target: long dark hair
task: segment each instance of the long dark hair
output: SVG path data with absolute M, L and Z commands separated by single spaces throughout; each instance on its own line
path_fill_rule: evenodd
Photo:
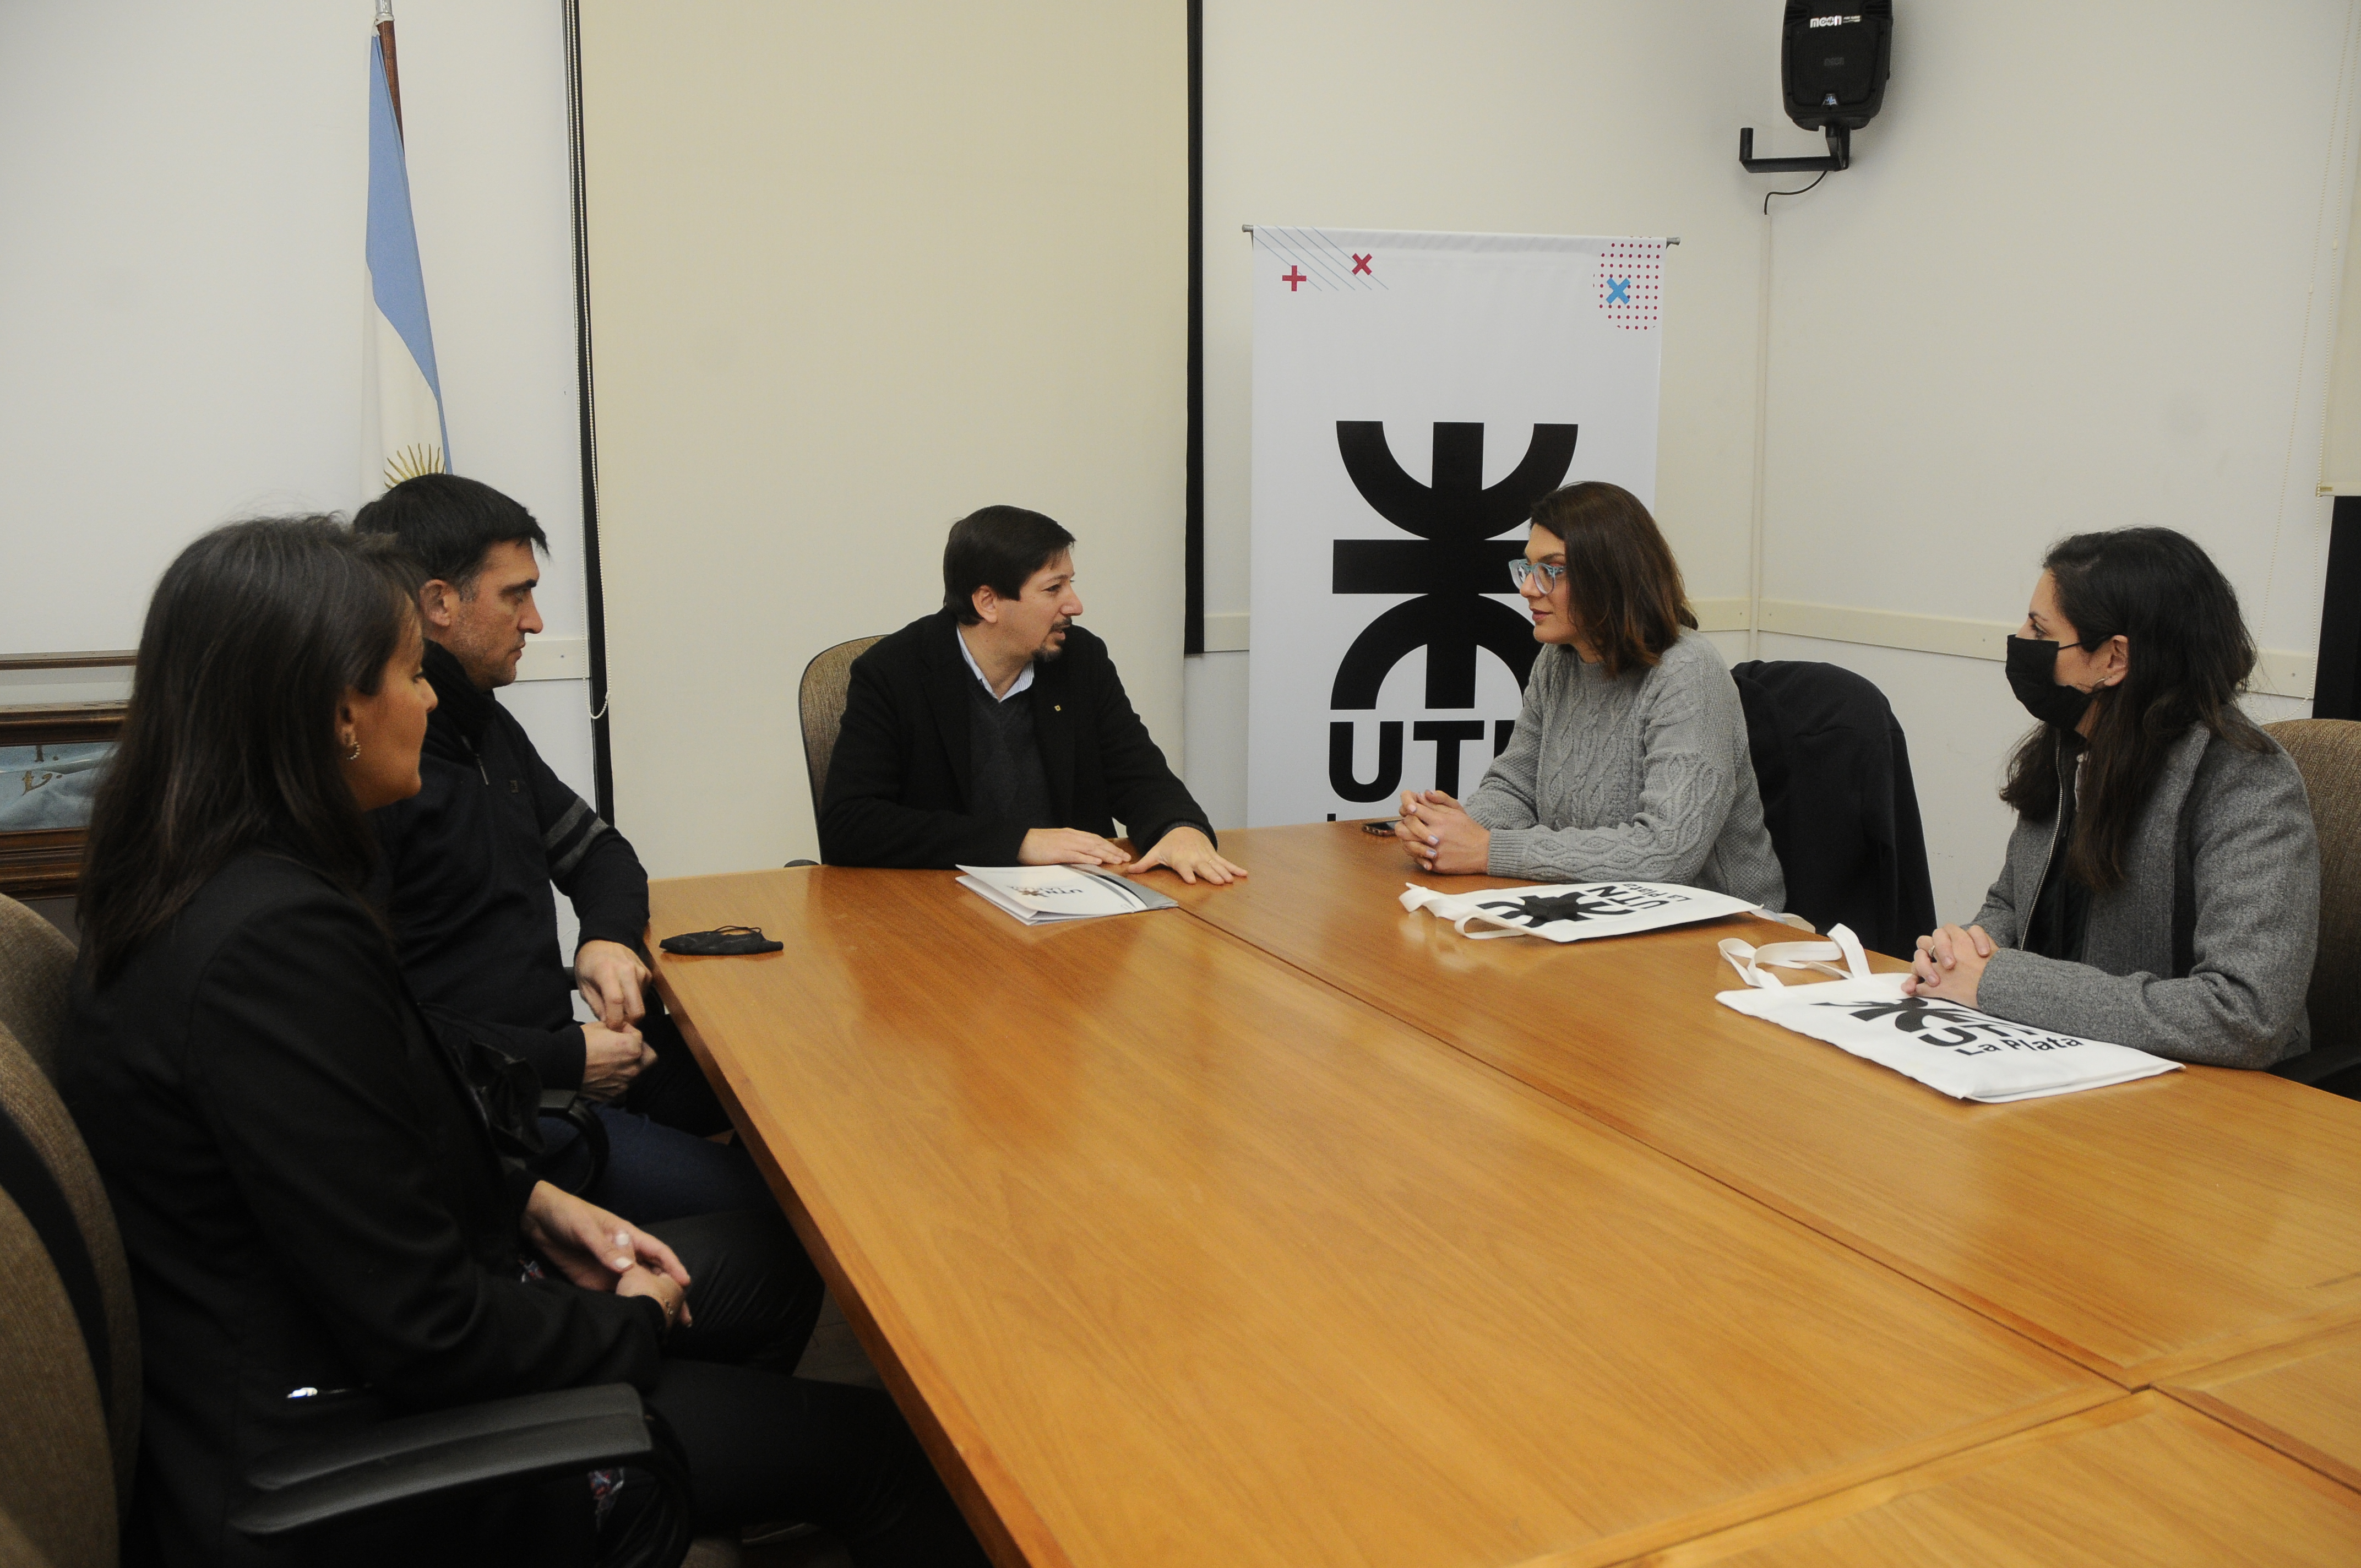
M 1634 667 L 1653 667 L 1685 628 L 1695 630 L 1698 623 L 1687 602 L 1677 563 L 1646 507 L 1629 490 L 1601 480 L 1567 485 L 1542 498 L 1532 509 L 1531 523 L 1563 541 L 1571 608 L 1582 636 L 1599 652 L 1605 674 L 1611 679 Z
M 125 724 L 94 799 L 77 915 L 94 984 L 107 984 L 140 943 L 172 919 L 214 872 L 236 854 L 264 840 L 357 888 L 374 867 L 375 839 L 340 769 L 335 711 L 348 688 L 373 696 L 414 620 L 415 569 L 385 541 L 359 539 L 333 517 L 299 517 L 230 523 L 191 543 L 162 575 L 147 611 Z
M 2237 707 L 2237 696 L 2257 659 L 2234 589 L 2199 544 L 2169 528 L 2136 527 L 2073 535 L 2054 544 L 2043 562 L 2054 583 L 2058 606 L 2091 652 L 2120 633 L 2128 640 L 2130 667 L 2121 683 L 2098 690 L 2067 868 L 2088 886 L 2102 891 L 2121 885 L 2132 835 L 2170 748 L 2195 724 L 2246 751 L 2265 751 L 2270 742 Z M 2022 814 L 2038 819 L 2056 813 L 2060 784 L 2060 734 L 2046 724 L 2024 737 L 2012 759 L 2001 799 Z

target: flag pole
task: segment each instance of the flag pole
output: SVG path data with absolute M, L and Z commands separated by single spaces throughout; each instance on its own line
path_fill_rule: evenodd
M 397 133 L 401 134 L 401 108 L 396 60 L 395 33 L 391 0 L 376 0 L 376 29 L 379 35 L 390 97 Z

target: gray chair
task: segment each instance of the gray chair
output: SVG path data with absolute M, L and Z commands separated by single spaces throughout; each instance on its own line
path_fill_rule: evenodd
M 800 718 L 814 812 L 819 812 L 829 769 L 846 705 L 851 667 L 855 658 L 882 639 L 882 634 L 849 640 L 826 649 L 809 662 L 799 682 Z
M 2330 719 L 2277 721 L 2263 728 L 2290 752 L 2301 773 L 2314 819 L 2321 854 L 2321 898 L 2317 952 L 2307 1000 L 2312 1050 L 2274 1069 L 2282 1075 L 2361 1098 L 2361 722 Z

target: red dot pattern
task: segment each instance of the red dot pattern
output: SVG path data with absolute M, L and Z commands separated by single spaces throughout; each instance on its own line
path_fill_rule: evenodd
M 1614 325 L 1624 330 L 1649 331 L 1657 324 L 1661 303 L 1664 245 L 1660 240 L 1616 240 L 1609 243 L 1602 250 L 1596 277 L 1598 303 Z M 1628 299 L 1609 304 L 1609 279 L 1629 279 Z

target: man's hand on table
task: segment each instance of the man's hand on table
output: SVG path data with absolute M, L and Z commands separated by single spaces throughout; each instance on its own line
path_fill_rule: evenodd
M 1124 847 L 1098 835 L 1073 828 L 1038 828 L 1027 831 L 1016 859 L 1021 865 L 1074 864 L 1120 866 L 1131 857 Z
M 1201 879 L 1217 886 L 1247 875 L 1246 869 L 1223 858 L 1206 834 L 1194 827 L 1177 826 L 1168 830 L 1153 848 L 1135 861 L 1115 868 L 1123 873 L 1137 874 L 1161 865 L 1177 872 L 1185 882 L 1192 884 Z
M 1488 830 L 1475 821 L 1454 797 L 1441 791 L 1406 792 L 1401 796 L 1400 817 L 1393 831 L 1422 871 L 1444 874 L 1481 874 L 1488 870 Z

